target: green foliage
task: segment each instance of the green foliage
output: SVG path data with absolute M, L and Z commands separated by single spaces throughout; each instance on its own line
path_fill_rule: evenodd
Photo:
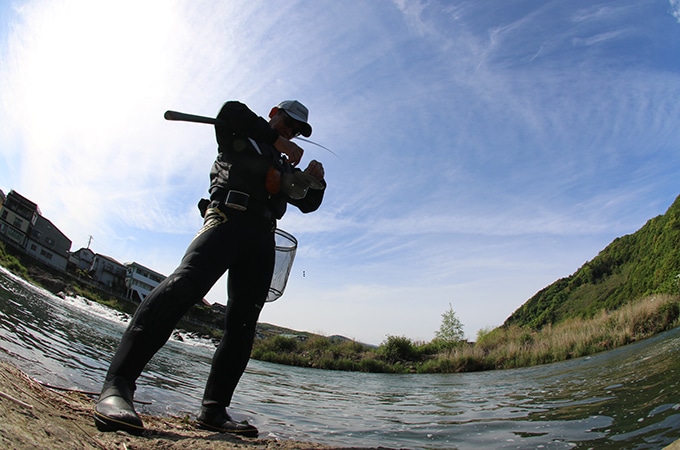
M 389 373 L 393 372 L 389 365 L 382 361 L 375 359 L 364 359 L 359 362 L 360 371 L 364 372 L 375 373 Z
M 319 335 L 309 338 L 306 344 L 307 350 L 315 352 L 322 353 L 328 350 L 333 345 L 330 339 L 323 336 L 317 336 Z
M 665 304 L 659 309 L 658 314 L 665 326 L 665 327 L 669 327 L 673 325 L 677 321 L 680 316 L 680 302 L 677 301 Z
M 516 326 L 506 326 L 492 329 L 479 330 L 477 340 L 474 344 L 483 351 L 488 352 L 493 349 L 506 345 L 515 339 L 513 335 L 516 335 Z
M 16 275 L 28 280 L 29 278 L 28 272 L 25 266 L 13 255 L 7 252 L 4 243 L 0 242 L 0 264 L 8 270 Z
M 449 309 L 442 314 L 442 322 L 438 331 L 435 333 L 436 339 L 444 343 L 453 344 L 463 341 L 465 336 L 464 337 L 463 325 L 457 317 L 450 303 L 449 305 Z
M 680 324 L 680 196 L 666 214 L 651 220 L 636 233 L 616 239 L 595 258 L 569 277 L 561 279 L 537 293 L 511 316 L 501 328 L 479 330 L 476 343 L 465 342 L 462 326 L 451 306 L 442 315 L 442 324 L 433 341 L 416 344 L 405 336 L 390 336 L 377 348 L 339 337 L 329 338 L 308 333 L 301 333 L 266 324 L 258 324 L 258 335 L 252 353 L 252 358 L 281 364 L 337 370 L 390 373 L 446 373 L 508 368 L 555 362 L 614 348 L 667 330 Z M 121 310 L 134 309 L 135 305 L 74 285 L 78 294 Z M 0 263 L 30 281 L 26 267 L 0 243 Z M 209 308 L 200 306 L 192 309 L 193 316 L 207 321 L 213 314 Z M 216 328 L 210 332 L 216 340 L 220 338 L 221 331 Z
M 403 371 L 382 360 L 382 357 L 375 348 L 352 340 L 325 337 L 318 335 L 300 335 L 294 336 L 271 335 L 256 340 L 251 354 L 252 358 L 264 361 L 297 366 L 336 370 L 390 373 Z
M 433 359 L 426 362 L 419 368 L 419 373 L 449 373 L 456 372 L 456 365 L 454 360 L 447 358 L 441 358 L 437 359 Z
M 494 328 L 492 327 L 483 327 L 485 328 L 481 328 L 477 331 L 477 335 L 476 342 L 479 342 L 485 339 L 493 332 Z
M 664 215 L 651 219 L 636 233 L 617 238 L 593 259 L 587 262 L 571 276 L 559 280 L 537 293 L 507 319 L 505 325 L 527 326 L 537 331 L 548 324 L 556 324 L 571 318 L 592 318 L 602 310 L 613 311 L 632 301 L 654 294 L 680 294 L 680 200 L 679 196 Z
M 453 342 L 447 341 L 443 341 L 439 339 L 435 338 L 431 342 L 418 345 L 416 348 L 417 353 L 422 357 L 428 357 L 426 356 L 436 355 L 440 353 L 444 353 L 450 351 L 465 343 L 462 341 Z
M 386 340 L 381 345 L 379 350 L 384 359 L 389 362 L 406 361 L 413 359 L 417 353 L 413 342 L 409 338 L 402 336 L 394 336 L 388 335 Z
M 258 346 L 258 350 L 262 352 L 273 352 L 278 354 L 287 353 L 291 353 L 297 351 L 299 347 L 299 341 L 294 337 L 290 337 L 279 335 L 273 337 L 262 342 L 262 344 Z

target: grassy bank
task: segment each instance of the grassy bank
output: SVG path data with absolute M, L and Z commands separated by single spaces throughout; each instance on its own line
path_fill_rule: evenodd
M 516 326 L 496 329 L 488 333 L 481 333 L 477 343 L 470 351 L 454 352 L 449 356 L 453 359 L 464 358 L 473 358 L 481 362 L 485 368 L 503 369 L 549 363 L 580 357 L 615 348 L 647 338 L 680 325 L 680 296 L 658 295 L 627 304 L 614 311 L 603 311 L 591 319 L 569 319 L 557 325 L 548 325 L 535 332 Z
M 571 318 L 555 325 L 546 325 L 539 330 L 513 325 L 480 332 L 475 343 L 461 342 L 453 343 L 436 340 L 427 343 L 415 342 L 404 336 L 387 336 L 384 342 L 378 347 L 336 337 L 327 337 L 306 333 L 295 334 L 265 333 L 263 338 L 256 339 L 252 354 L 254 359 L 288 365 L 335 370 L 392 373 L 445 373 L 514 368 L 562 361 L 611 349 L 646 338 L 680 325 L 680 295 L 655 295 L 623 306 L 613 311 L 603 311 L 589 319 Z M 43 286 L 40 276 L 32 277 L 37 270 L 14 255 L 8 253 L 0 242 L 0 263 L 14 273 L 35 284 Z M 132 312 L 134 305 L 70 282 L 68 287 L 79 295 L 122 311 Z M 221 331 L 215 328 L 198 327 L 182 323 L 183 328 L 220 339 Z
M 562 361 L 611 349 L 646 338 L 680 325 L 680 297 L 667 295 L 649 297 L 611 312 L 604 311 L 592 319 L 571 319 L 556 325 L 549 325 L 538 331 L 517 326 L 501 327 L 480 333 L 476 343 L 463 342 L 453 345 L 435 341 L 427 343 L 416 343 L 405 337 L 389 336 L 378 348 L 351 341 L 342 341 L 316 336 L 302 340 L 295 337 L 273 336 L 256 342 L 253 352 L 253 358 L 282 364 L 338 370 L 397 373 L 444 373 L 516 368 Z
M 26 268 L 17 257 L 7 251 L 5 247 L 4 243 L 0 242 L 0 264 L 8 270 L 17 275 L 29 281 L 33 281 L 30 277 Z

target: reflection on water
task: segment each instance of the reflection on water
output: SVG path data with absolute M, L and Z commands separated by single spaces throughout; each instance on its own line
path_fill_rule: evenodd
M 680 368 L 680 328 L 645 341 L 588 358 L 531 368 L 463 374 L 401 375 L 367 374 L 297 368 L 251 361 L 232 403 L 237 418 L 247 418 L 268 436 L 347 446 L 375 446 L 405 448 L 640 448 L 662 448 L 680 437 L 680 395 L 678 387 Z M 9 360 L 34 377 L 51 384 L 98 392 L 111 356 L 124 329 L 126 320 L 116 312 L 82 299 L 61 299 L 19 281 L 0 271 L 0 357 Z M 194 415 L 198 408 L 213 349 L 206 342 L 170 341 L 150 362 L 138 383 L 137 399 L 151 402 L 139 411 L 153 414 Z

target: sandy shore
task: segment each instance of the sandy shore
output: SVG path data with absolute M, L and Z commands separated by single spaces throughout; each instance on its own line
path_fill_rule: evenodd
M 260 450 L 327 449 L 336 448 L 313 443 L 256 438 L 243 438 L 195 429 L 189 421 L 182 418 L 141 416 L 148 430 L 141 436 L 134 436 L 123 432 L 103 433 L 96 429 L 92 418 L 93 398 L 82 393 L 52 390 L 32 379 L 11 364 L 0 361 L 0 448 L 13 449 L 105 449 L 109 450 L 156 449 L 168 450 L 173 449 L 256 449 Z

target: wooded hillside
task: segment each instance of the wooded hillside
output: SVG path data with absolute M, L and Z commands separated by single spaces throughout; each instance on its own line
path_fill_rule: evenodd
M 675 294 L 680 293 L 680 195 L 665 214 L 651 219 L 637 232 L 616 239 L 593 259 L 585 264 L 569 277 L 560 279 L 537 293 L 509 317 L 504 325 L 518 325 L 539 329 L 548 324 L 555 324 L 572 317 L 589 318 L 603 310 L 614 310 L 627 303 L 648 295 L 664 293 Z

